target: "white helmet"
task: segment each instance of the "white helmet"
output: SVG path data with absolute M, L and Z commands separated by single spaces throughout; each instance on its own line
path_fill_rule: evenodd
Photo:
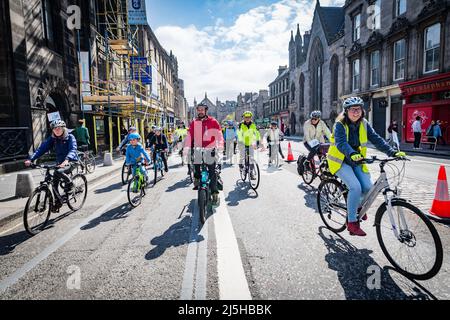
M 55 120 L 50 123 L 50 126 L 52 130 L 58 127 L 64 127 L 64 128 L 66 127 L 66 123 L 64 121 L 60 120 Z
M 322 112 L 317 110 L 315 112 L 314 110 L 311 114 L 311 119 L 320 119 L 322 116 Z
M 364 106 L 364 102 L 361 98 L 357 97 L 352 97 L 348 98 L 344 101 L 343 106 L 344 111 L 348 111 L 348 109 L 354 106 Z

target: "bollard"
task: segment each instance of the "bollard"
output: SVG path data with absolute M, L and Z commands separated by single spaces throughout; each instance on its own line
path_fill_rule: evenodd
M 113 166 L 113 158 L 111 153 L 108 152 L 104 154 L 104 166 Z
M 16 185 L 15 196 L 18 198 L 25 198 L 30 197 L 35 187 L 34 184 L 34 180 L 32 175 L 30 171 L 25 173 L 18 173 L 17 176 Z

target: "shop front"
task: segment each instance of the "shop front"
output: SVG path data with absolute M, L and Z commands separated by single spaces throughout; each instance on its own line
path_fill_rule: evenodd
M 404 142 L 414 142 L 414 135 L 411 127 L 417 116 L 420 116 L 422 120 L 422 132 L 425 136 L 427 128 L 431 125 L 431 121 L 440 120 L 443 137 L 446 142 L 450 142 L 450 130 L 449 126 L 450 120 L 450 73 L 446 73 L 417 80 L 404 83 L 400 85 L 405 102 L 403 109 L 403 121 L 404 125 L 403 132 Z
M 289 111 L 285 111 L 280 113 L 280 121 L 279 126 L 283 133 L 288 134 L 290 133 L 290 129 L 289 125 L 290 121 L 290 115 Z

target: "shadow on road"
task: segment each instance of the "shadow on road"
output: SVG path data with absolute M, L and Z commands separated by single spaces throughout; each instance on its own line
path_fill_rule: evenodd
M 310 208 L 316 210 L 314 211 L 318 213 L 317 198 L 317 194 L 318 190 L 314 187 L 306 184 L 302 183 L 298 185 L 298 188 L 304 192 L 305 205 Z
M 187 178 L 183 180 L 178 182 L 171 186 L 165 191 L 168 192 L 173 192 L 179 189 L 181 189 L 186 188 L 191 186 L 191 182 L 189 177 L 185 177 Z
M 431 294 L 422 287 L 400 275 L 395 279 L 400 278 L 410 283 L 403 282 L 401 288 L 391 275 L 389 271 L 393 271 L 391 267 L 382 268 L 371 256 L 373 251 L 366 249 L 359 249 L 342 237 L 336 234 L 324 227 L 319 227 L 319 234 L 328 250 L 328 254 L 324 257 L 328 264 L 329 268 L 336 271 L 339 282 L 344 290 L 346 299 L 351 300 L 425 300 L 436 299 Z M 374 277 L 377 273 L 372 270 L 380 270 L 380 280 L 378 288 L 373 288 L 372 284 L 376 287 Z
M 171 226 L 163 234 L 152 239 L 150 242 L 151 245 L 156 246 L 148 252 L 145 257 L 148 260 L 153 260 L 158 258 L 164 254 L 166 250 L 172 247 L 177 247 L 188 244 L 191 242 L 199 242 L 204 241 L 203 236 L 199 235 L 200 229 L 201 231 L 201 226 L 197 225 L 197 229 L 196 227 L 193 235 L 190 234 L 191 228 L 192 223 L 194 223 L 193 219 L 198 219 L 198 215 L 194 214 L 195 204 L 196 199 L 191 201 L 188 207 L 187 213 L 191 213 L 191 216 L 185 216 L 180 220 Z
M 100 216 L 92 220 L 86 225 L 81 228 L 81 230 L 87 230 L 92 229 L 96 227 L 102 223 L 114 220 L 123 219 L 127 218 L 127 214 L 131 211 L 131 206 L 128 204 L 123 204 L 119 206 L 110 210 L 109 210 Z
M 258 193 L 249 187 L 248 183 L 245 183 L 240 180 L 236 183 L 235 188 L 235 189 L 229 192 L 228 195 L 225 200 L 229 203 L 226 204 L 229 206 L 238 206 L 240 202 L 240 201 L 248 199 L 254 199 L 258 198 Z
M 19 245 L 25 242 L 31 238 L 25 230 L 15 233 L 3 236 L 0 236 L 0 256 L 4 256 L 14 252 L 15 248 Z
M 98 189 L 93 192 L 96 194 L 107 193 L 115 190 L 119 190 L 122 189 L 123 186 L 121 182 L 118 182 L 118 183 L 108 186 L 104 188 Z

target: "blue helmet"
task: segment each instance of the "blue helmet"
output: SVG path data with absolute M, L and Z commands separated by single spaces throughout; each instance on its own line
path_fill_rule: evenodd
M 361 98 L 357 97 L 351 97 L 349 98 L 348 98 L 344 101 L 343 106 L 344 111 L 349 111 L 347 110 L 354 106 L 364 106 L 364 102 Z
M 133 140 L 135 139 L 140 140 L 141 138 L 141 136 L 137 133 L 134 133 L 130 134 L 128 138 L 129 140 Z

